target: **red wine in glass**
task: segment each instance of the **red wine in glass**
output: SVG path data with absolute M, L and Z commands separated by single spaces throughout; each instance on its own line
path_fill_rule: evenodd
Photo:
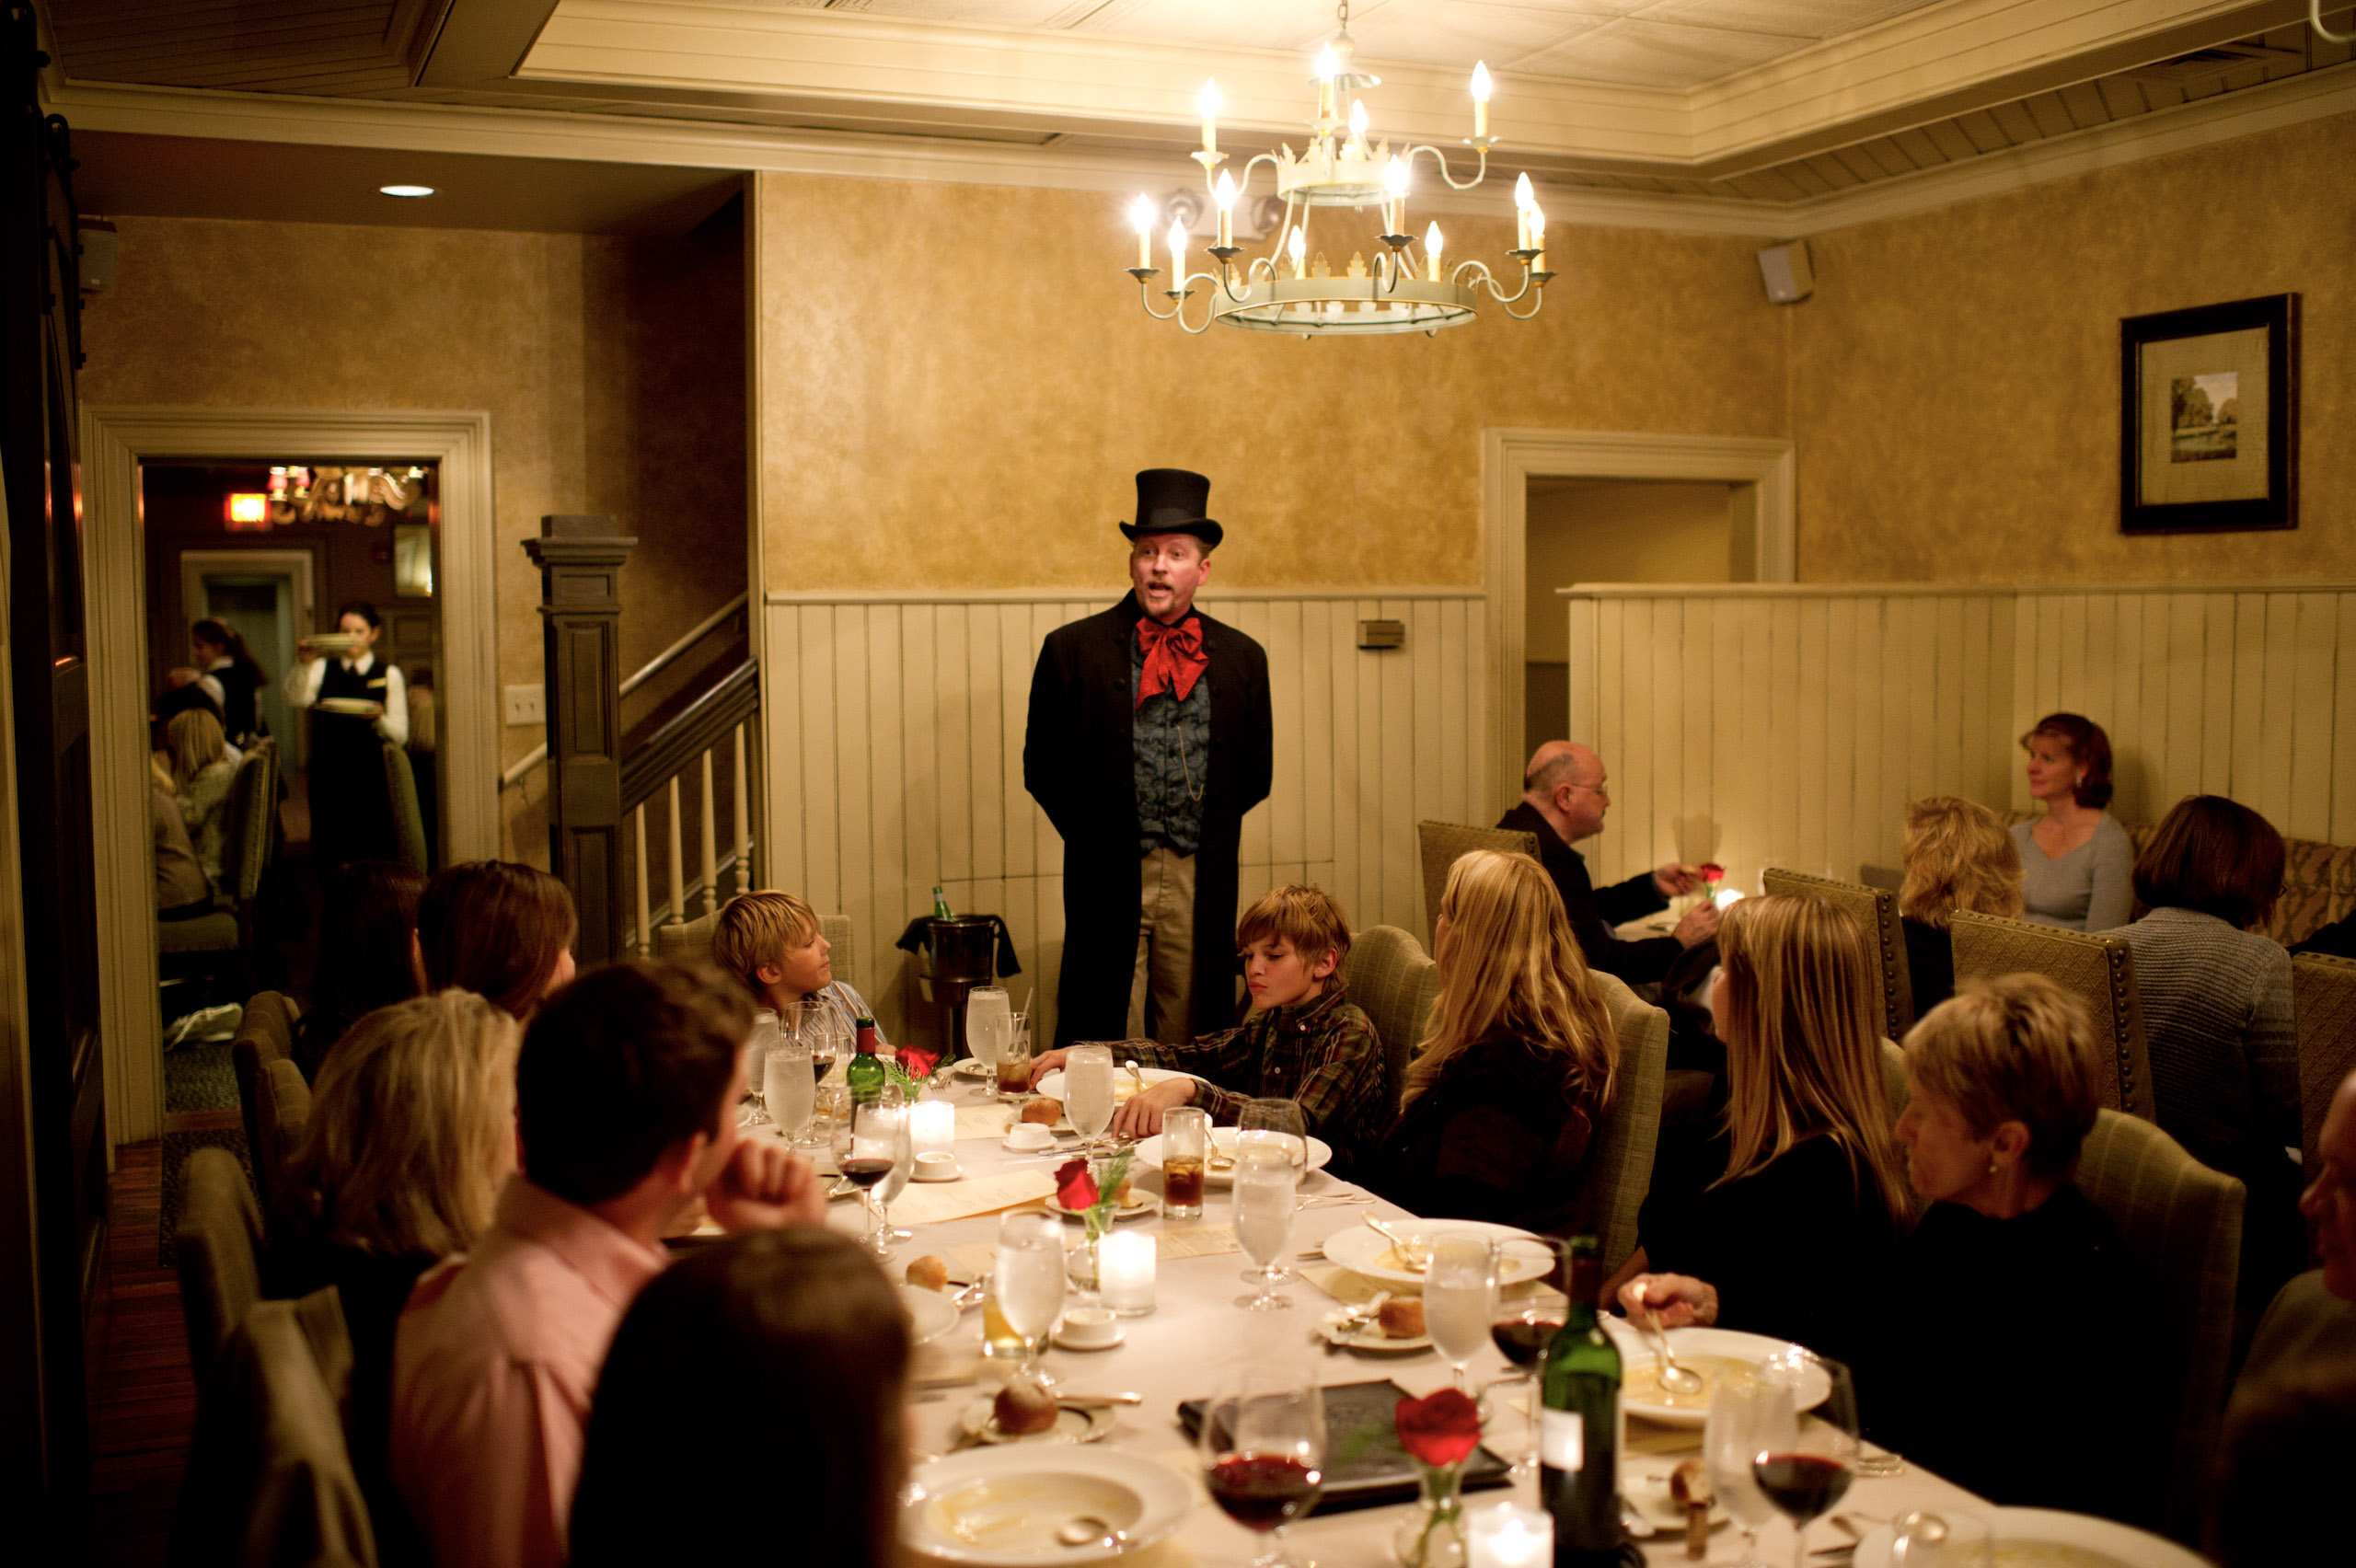
M 1492 1323 L 1492 1339 L 1498 1350 L 1516 1366 L 1528 1367 L 1532 1366 L 1564 1325 L 1561 1319 L 1527 1314 Z
M 1207 1482 L 1213 1498 L 1230 1517 L 1252 1530 L 1265 1532 L 1285 1526 L 1310 1509 L 1322 1490 L 1322 1471 L 1300 1458 L 1288 1455 L 1246 1455 L 1224 1458 L 1207 1471 Z
M 892 1159 L 855 1158 L 838 1161 L 841 1175 L 862 1190 L 872 1189 L 893 1169 L 895 1162 Z
M 1752 1463 L 1753 1477 L 1761 1493 L 1798 1527 L 1804 1527 L 1836 1505 L 1850 1486 L 1854 1473 L 1849 1464 L 1819 1455 L 1767 1453 L 1759 1454 Z

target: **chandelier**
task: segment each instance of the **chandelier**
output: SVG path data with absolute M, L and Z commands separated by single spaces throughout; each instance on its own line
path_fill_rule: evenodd
M 1248 159 L 1239 177 L 1218 167 L 1229 160 L 1217 145 L 1217 120 L 1223 102 L 1214 81 L 1207 82 L 1198 99 L 1203 147 L 1194 154 L 1217 210 L 1216 271 L 1187 271 L 1188 234 L 1184 217 L 1172 220 L 1166 236 L 1172 287 L 1155 291 L 1152 244 L 1158 209 L 1141 194 L 1131 210 L 1138 236 L 1139 301 L 1149 315 L 1197 335 L 1213 324 L 1311 337 L 1436 331 L 1473 321 L 1484 293 L 1516 320 L 1536 316 L 1551 274 L 1545 268 L 1543 219 L 1525 173 L 1514 184 L 1520 287 L 1508 294 L 1484 260 L 1467 259 L 1443 270 L 1443 236 L 1434 221 L 1418 242 L 1406 230 L 1406 202 L 1414 159 L 1427 154 L 1450 190 L 1472 190 L 1484 183 L 1489 150 L 1499 144 L 1488 132 L 1489 73 L 1477 63 L 1471 76 L 1475 169 L 1471 179 L 1458 181 L 1439 148 L 1428 144 L 1392 149 L 1388 140 L 1370 144 L 1364 93 L 1380 80 L 1356 68 L 1348 25 L 1349 4 L 1342 0 L 1335 36 L 1315 59 L 1316 109 L 1305 151 L 1297 156 L 1288 143 Z M 1355 253 L 1338 276 L 1322 251 L 1311 250 L 1311 219 L 1318 208 L 1363 208 L 1379 204 L 1383 227 L 1374 257 Z M 1262 163 L 1268 165 L 1285 213 L 1270 254 L 1237 265 L 1242 250 L 1233 242 L 1233 209 Z M 1197 322 L 1187 319 L 1188 306 L 1200 294 L 1208 301 Z M 1150 303 L 1157 291 L 1170 305 L 1164 311 Z

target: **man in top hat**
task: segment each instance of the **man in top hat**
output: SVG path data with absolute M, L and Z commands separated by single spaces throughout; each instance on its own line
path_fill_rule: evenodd
M 1024 751 L 1024 783 L 1064 839 L 1066 931 L 1055 1043 L 1146 1036 L 1174 1043 L 1232 1024 L 1240 822 L 1270 791 L 1273 732 L 1265 653 L 1255 640 L 1192 607 L 1224 530 L 1206 514 L 1209 479 L 1181 469 L 1139 471 L 1137 522 L 1119 525 L 1130 541 L 1131 594 L 1112 608 L 1049 633 L 1034 674 Z

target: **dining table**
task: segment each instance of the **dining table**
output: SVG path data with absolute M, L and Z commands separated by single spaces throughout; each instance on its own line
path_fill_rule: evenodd
M 1198 1218 L 1163 1217 L 1157 1200 L 1111 1228 L 1154 1237 L 1158 1252 L 1152 1311 L 1121 1319 L 1122 1343 L 1106 1350 L 1046 1349 L 1042 1363 L 1066 1396 L 1138 1395 L 1138 1403 L 1117 1407 L 1102 1444 L 1122 1454 L 1170 1468 L 1197 1501 L 1175 1535 L 1123 1559 L 1145 1568 L 1246 1564 L 1265 1550 L 1267 1539 L 1230 1521 L 1208 1498 L 1193 1443 L 1178 1419 L 1181 1401 L 1207 1398 L 1229 1373 L 1271 1361 L 1314 1368 L 1323 1387 L 1388 1378 L 1417 1397 L 1449 1385 L 1452 1372 L 1434 1349 L 1373 1353 L 1330 1347 L 1318 1332 L 1320 1319 L 1341 1302 L 1309 1275 L 1357 1300 L 1366 1284 L 1322 1258 L 1326 1240 L 1374 1216 L 1394 1222 L 1416 1217 L 1350 1182 L 1321 1170 L 1308 1173 L 1299 1186 L 1286 1310 L 1253 1311 L 1239 1306 L 1249 1264 L 1233 1242 L 1229 1189 L 1211 1186 Z M 994 1099 L 985 1080 L 950 1074 L 925 1096 L 954 1106 L 956 1181 L 911 1182 L 889 1207 L 895 1223 L 911 1232 L 883 1262 L 895 1284 L 916 1259 L 941 1257 L 956 1282 L 987 1270 L 1002 1212 L 1038 1205 L 1058 1167 L 1079 1152 L 1069 1136 L 1045 1153 L 1009 1149 L 1004 1134 L 1019 1107 Z M 968 1412 L 992 1398 L 1009 1365 L 983 1357 L 982 1307 L 970 1305 L 953 1328 L 920 1346 L 911 1372 L 907 1430 L 915 1466 L 965 1444 Z M 1392 1534 L 1419 1506 L 1408 1502 L 1310 1515 L 1286 1532 L 1288 1549 L 1328 1568 L 1393 1563 Z M 1836 1510 L 1843 1525 L 1861 1531 L 1914 1509 L 1986 1508 L 1975 1495 L 1910 1463 L 1890 1477 L 1859 1477 Z M 1702 1431 L 1655 1424 L 1628 1415 L 1623 1469 L 1648 1465 L 1657 1472 L 1700 1452 Z M 1484 1445 L 1507 1460 L 1527 1450 L 1529 1382 L 1501 1384 L 1485 1401 Z M 1640 1545 L 1649 1563 L 1691 1565 L 1681 1533 L 1670 1526 Z M 1538 1507 L 1536 1480 L 1463 1494 L 1468 1513 L 1505 1499 Z M 1713 1530 L 1704 1563 L 1743 1562 L 1743 1533 L 1728 1522 Z M 1765 1562 L 1792 1562 L 1791 1527 L 1779 1518 L 1766 1525 L 1757 1545 Z M 1476 1389 L 1517 1371 L 1492 1344 L 1467 1369 Z M 829 1226 L 855 1235 L 865 1229 L 864 1204 L 850 1196 L 830 1205 Z M 1827 1552 L 1852 1539 L 1828 1518 L 1809 1527 L 1809 1549 Z M 1140 1197 L 1159 1200 L 1160 1172 L 1138 1162 L 1131 1178 Z M 1069 1247 L 1082 1245 L 1082 1223 L 1067 1217 Z M 1812 1556 L 1814 1568 L 1837 1568 L 1840 1557 Z

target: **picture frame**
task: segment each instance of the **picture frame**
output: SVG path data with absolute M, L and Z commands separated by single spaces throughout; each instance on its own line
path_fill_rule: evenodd
M 2125 318 L 2121 322 L 2120 530 L 2132 534 L 2296 528 L 2300 294 L 2284 294 Z

